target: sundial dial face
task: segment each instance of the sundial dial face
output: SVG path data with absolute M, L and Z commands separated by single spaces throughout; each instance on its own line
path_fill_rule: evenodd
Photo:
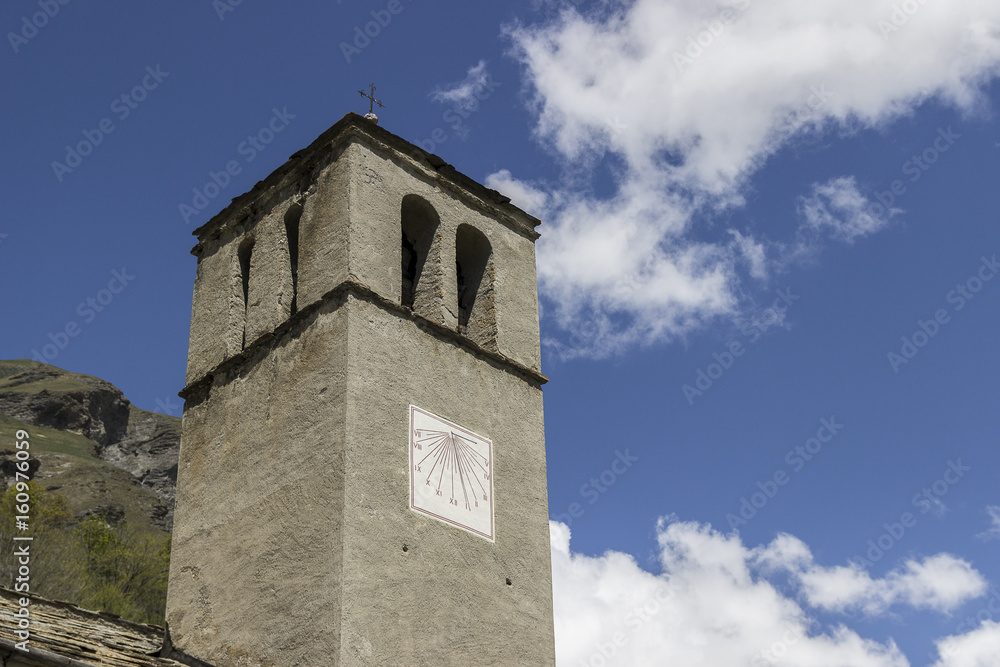
M 494 542 L 493 449 L 491 440 L 416 406 L 410 405 L 409 435 L 410 491 L 410 509 L 467 531 Z

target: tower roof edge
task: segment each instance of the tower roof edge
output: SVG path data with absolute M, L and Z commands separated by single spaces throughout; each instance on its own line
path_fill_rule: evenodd
M 540 224 L 540 220 L 512 204 L 510 198 L 495 190 L 488 188 L 459 171 L 438 156 L 423 149 L 356 113 L 350 111 L 305 148 L 296 152 L 280 166 L 246 192 L 236 197 L 226 206 L 204 224 L 191 232 L 200 239 L 210 234 L 234 214 L 265 195 L 267 191 L 284 184 L 285 177 L 317 155 L 352 138 L 367 138 L 369 143 L 380 144 L 399 154 L 420 164 L 427 170 L 435 174 L 435 178 L 478 199 L 521 226 L 531 236 L 537 238 L 537 232 L 533 229 Z

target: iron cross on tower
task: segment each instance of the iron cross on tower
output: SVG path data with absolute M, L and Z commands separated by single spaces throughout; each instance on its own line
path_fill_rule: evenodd
M 365 117 L 376 122 L 376 124 L 378 119 L 373 111 L 374 105 L 378 104 L 380 108 L 386 108 L 382 102 L 374 97 L 374 95 L 376 88 L 372 82 L 370 85 L 370 93 L 366 94 L 362 89 L 358 91 L 360 95 L 370 100 L 370 108 L 368 113 Z

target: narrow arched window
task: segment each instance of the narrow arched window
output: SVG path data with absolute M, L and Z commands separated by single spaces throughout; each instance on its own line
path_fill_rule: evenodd
M 241 349 L 246 347 L 246 340 L 247 324 L 249 312 L 248 307 L 249 300 L 250 278 L 251 259 L 254 246 L 254 239 L 250 238 L 243 241 L 239 246 L 238 253 L 242 284 L 243 306 L 243 328 Z
M 464 224 L 459 226 L 456 236 L 456 261 L 458 320 L 458 330 L 482 346 L 492 349 L 496 347 L 496 320 L 493 281 L 492 247 L 484 234 L 471 225 Z
M 292 286 L 292 295 L 289 314 L 294 315 L 297 311 L 298 266 L 299 256 L 299 225 L 303 209 L 302 203 L 296 203 L 291 205 L 285 214 L 284 221 L 289 257 Z
M 430 314 L 433 291 L 433 281 L 423 278 L 425 264 L 430 255 L 439 221 L 439 217 L 433 207 L 421 197 L 414 195 L 405 195 L 401 205 L 401 304 L 425 315 Z

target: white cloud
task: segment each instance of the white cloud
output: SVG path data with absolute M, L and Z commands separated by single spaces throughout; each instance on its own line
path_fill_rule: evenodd
M 938 497 L 927 497 L 926 495 L 921 498 L 922 504 L 926 501 L 925 506 L 925 510 L 929 510 L 934 516 L 943 517 L 948 511 L 948 505 Z
M 869 604 L 871 613 L 883 612 L 889 604 L 944 610 L 981 593 L 981 577 L 965 563 L 946 554 L 908 562 L 879 580 L 853 568 L 824 568 L 816 565 L 807 546 L 792 535 L 780 535 L 767 546 L 747 548 L 736 534 L 724 535 L 697 523 L 662 520 L 658 528 L 660 576 L 641 569 L 629 555 L 610 551 L 596 558 L 571 552 L 569 527 L 551 522 L 553 581 L 556 627 L 557 660 L 560 665 L 661 665 L 667 655 L 674 665 L 756 665 L 787 664 L 806 667 L 851 665 L 855 667 L 900 667 L 910 664 L 891 640 L 882 643 L 864 638 L 843 624 L 824 627 L 800 603 L 784 594 L 766 576 L 791 571 L 805 603 L 819 610 Z
M 821 184 L 814 184 L 810 196 L 800 198 L 799 211 L 804 219 L 804 228 L 817 234 L 827 233 L 834 238 L 850 244 L 858 239 L 876 232 L 889 224 L 890 218 L 902 212 L 899 208 L 892 208 L 887 211 L 881 204 L 873 203 L 860 193 L 854 176 L 835 178 Z
M 940 657 L 933 667 L 996 667 L 1000 662 L 1000 623 L 985 620 L 978 628 L 967 633 L 946 638 L 937 642 Z
M 909 560 L 880 579 L 872 579 L 868 572 L 856 565 L 825 568 L 814 566 L 796 573 L 806 598 L 812 606 L 835 611 L 859 609 L 869 614 L 881 614 L 894 605 L 905 605 L 918 609 L 925 608 L 945 613 L 952 611 L 961 604 L 982 595 L 987 590 L 987 583 L 969 563 L 948 554 L 939 554 L 921 561 Z
M 435 101 L 449 104 L 459 109 L 468 110 L 474 110 L 478 108 L 479 100 L 488 86 L 490 75 L 487 69 L 485 61 L 481 60 L 474 66 L 469 68 L 464 79 L 437 89 L 430 94 Z
M 977 535 L 978 538 L 985 540 L 995 539 L 1000 538 L 1000 506 L 993 505 L 985 507 L 991 519 L 991 526 L 985 531 Z
M 533 215 L 543 215 L 550 207 L 551 195 L 543 190 L 514 178 L 509 170 L 504 169 L 489 175 L 485 180 L 485 185 L 498 191 L 509 197 L 514 205 Z
M 729 232 L 733 237 L 739 255 L 747 265 L 751 276 L 759 280 L 765 280 L 768 275 L 768 265 L 765 245 L 733 228 Z
M 620 196 L 605 201 L 585 200 L 569 201 L 560 209 L 558 225 L 547 225 L 540 244 L 539 278 L 547 295 L 560 304 L 555 314 L 561 326 L 573 332 L 570 349 L 559 350 L 566 357 L 583 352 L 616 353 L 631 345 L 646 343 L 699 326 L 710 318 L 735 312 L 729 249 L 715 244 L 684 240 L 682 233 L 686 222 L 681 203 L 655 189 L 639 184 L 629 184 Z M 612 322 L 612 316 L 628 321 L 628 326 L 621 327 Z
M 715 318 L 740 317 L 741 267 L 754 279 L 763 280 L 788 257 L 742 232 L 713 241 L 707 221 L 721 210 L 741 206 L 748 179 L 780 148 L 828 128 L 844 133 L 885 126 L 932 97 L 965 110 L 978 104 L 980 86 L 997 74 L 1000 61 L 1000 4 L 990 0 L 924 3 L 894 32 L 879 22 L 892 19 L 893 3 L 867 0 L 730 0 L 726 1 L 636 0 L 603 3 L 586 15 L 568 8 L 546 24 L 508 28 L 516 55 L 524 65 L 530 103 L 537 116 L 536 136 L 566 164 L 568 179 L 538 213 L 546 224 L 539 246 L 540 288 L 555 303 L 558 322 L 578 339 L 566 353 L 608 354 L 632 344 L 672 338 Z M 854 181 L 847 177 L 826 182 L 805 198 L 803 211 L 813 226 L 849 243 L 882 228 L 890 215 L 864 217 L 867 204 Z M 615 159 L 618 189 L 610 196 L 596 196 L 585 182 L 590 167 L 607 156 Z M 795 248 L 795 238 L 773 248 Z
M 767 546 L 754 550 L 755 562 L 768 572 L 785 571 L 793 575 L 806 601 L 813 607 L 840 612 L 858 609 L 868 614 L 882 614 L 895 604 L 920 609 L 929 609 L 945 613 L 953 611 L 959 605 L 984 594 L 988 584 L 969 563 L 949 554 L 940 554 L 920 560 L 909 559 L 879 579 L 873 579 L 865 569 L 856 564 L 827 567 L 816 564 L 808 547 L 800 540 L 791 535 L 781 534 Z

